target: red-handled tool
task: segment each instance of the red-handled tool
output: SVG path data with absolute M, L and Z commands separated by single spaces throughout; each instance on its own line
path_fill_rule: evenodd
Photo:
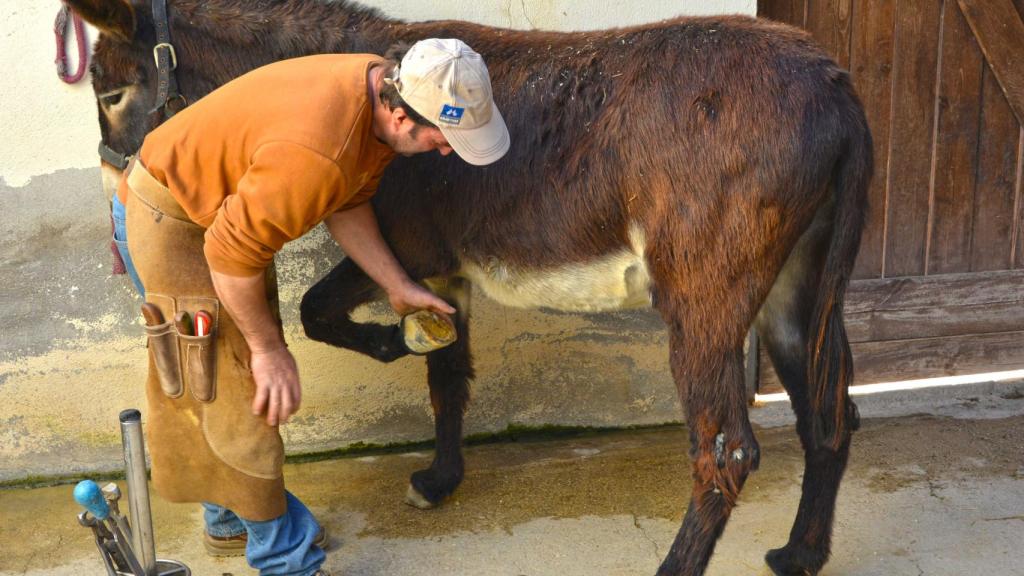
M 211 333 L 212 327 L 212 316 L 205 310 L 200 310 L 195 313 L 194 320 L 194 334 L 197 336 L 205 336 Z

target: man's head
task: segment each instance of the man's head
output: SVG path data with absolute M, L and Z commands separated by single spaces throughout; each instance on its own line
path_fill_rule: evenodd
M 493 101 L 488 71 L 480 55 L 459 40 L 428 39 L 416 43 L 406 52 L 399 65 L 387 70 L 379 94 L 383 109 L 378 121 L 382 128 L 377 135 L 399 153 L 409 155 L 436 149 L 444 156 L 453 150 L 464 160 L 475 165 L 486 165 L 500 159 L 509 149 L 509 135 L 503 120 Z

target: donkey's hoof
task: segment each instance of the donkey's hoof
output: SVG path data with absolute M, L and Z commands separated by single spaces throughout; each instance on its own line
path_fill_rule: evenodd
M 410 483 L 405 498 L 405 503 L 418 509 L 425 510 L 436 508 L 439 505 L 430 501 L 426 498 Z
M 765 561 L 771 569 L 775 576 L 817 576 L 820 565 L 816 568 L 812 568 L 813 564 L 819 564 L 811 558 L 805 557 L 814 555 L 806 551 L 802 553 L 795 551 L 787 545 L 786 547 L 770 550 L 765 557 Z
M 456 341 L 457 335 L 453 322 L 446 316 L 427 310 L 421 310 L 403 317 L 400 325 L 404 346 L 413 354 L 422 355 L 447 346 Z

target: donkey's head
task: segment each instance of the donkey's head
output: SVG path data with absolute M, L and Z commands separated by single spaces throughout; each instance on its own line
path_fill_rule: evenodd
M 85 20 L 97 28 L 101 34 L 95 45 L 90 68 L 94 92 L 97 100 L 102 143 L 114 151 L 127 155 L 134 154 L 141 145 L 146 134 L 152 127 L 149 111 L 153 108 L 156 91 L 156 68 L 152 58 L 153 35 L 151 25 L 141 26 L 143 20 L 149 22 L 149 10 L 122 0 L 68 0 L 68 5 Z M 117 184 L 120 170 L 108 157 L 102 162 L 104 187 L 109 194 Z M 144 29 L 149 32 L 137 32 Z

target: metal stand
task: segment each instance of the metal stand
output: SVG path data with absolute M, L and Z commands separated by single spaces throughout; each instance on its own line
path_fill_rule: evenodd
M 120 415 L 128 495 L 131 514 L 131 523 L 120 513 L 118 502 L 122 494 L 116 484 L 110 483 L 101 489 L 93 480 L 84 480 L 77 485 L 74 491 L 74 499 L 86 509 L 77 516 L 80 525 L 91 528 L 108 576 L 191 576 L 190 569 L 182 563 L 171 560 L 156 559 L 145 463 L 145 451 L 139 410 L 124 410 Z

